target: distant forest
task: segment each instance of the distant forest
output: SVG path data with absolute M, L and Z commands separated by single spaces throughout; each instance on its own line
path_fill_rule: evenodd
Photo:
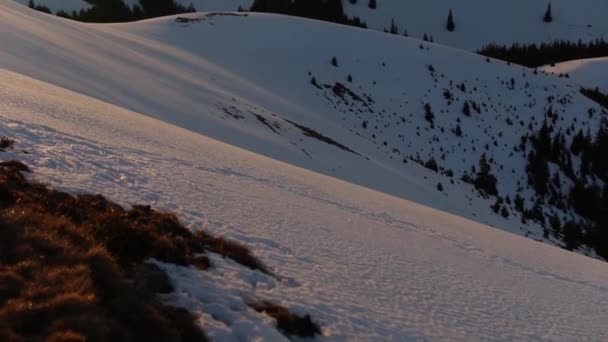
M 283 14 L 308 18 L 367 28 L 367 26 L 359 17 L 348 18 L 344 12 L 342 0 L 255 0 L 250 9 L 253 12 L 265 12 Z
M 61 10 L 54 14 L 58 16 L 80 21 L 87 22 L 106 23 L 111 22 L 127 22 L 168 15 L 180 14 L 181 13 L 195 12 L 196 10 L 192 4 L 187 7 L 181 5 L 172 0 L 140 0 L 138 5 L 131 7 L 127 5 L 121 0 L 83 0 L 92 6 L 88 9 L 82 9 L 78 11 L 69 12 Z M 29 0 L 29 7 L 46 13 L 53 14 L 47 6 L 36 4 L 34 0 Z
M 503 46 L 492 44 L 481 49 L 478 53 L 485 56 L 498 59 L 533 68 L 567 61 L 580 59 L 602 57 L 608 56 L 608 43 L 602 39 L 584 43 L 580 39 L 577 43 L 565 41 L 555 41 L 551 43 L 536 44 L 526 45 L 514 44 L 510 46 Z
M 608 42 L 600 39 L 589 42 L 582 42 L 556 41 L 547 43 L 526 45 L 516 43 L 510 46 L 493 44 L 484 47 L 477 52 L 482 55 L 533 68 L 546 65 L 577 59 L 600 57 L 608 56 Z M 69 12 L 62 10 L 54 14 L 59 16 L 85 22 L 127 22 L 162 16 L 193 12 L 197 11 L 193 4 L 185 6 L 173 0 L 139 0 L 139 4 L 132 7 L 127 5 L 121 0 L 83 0 L 92 6 L 90 8 Z M 349 18 L 344 11 L 343 0 L 255 0 L 250 9 L 239 7 L 238 11 L 265 12 L 290 15 L 367 28 L 366 23 L 358 17 Z M 52 14 L 51 10 L 46 6 L 38 4 L 34 0 L 30 0 L 29 5 L 33 9 Z M 390 30 L 385 28 L 385 32 L 398 33 L 397 25 L 392 21 Z M 375 1 L 369 1 L 369 9 L 376 9 Z M 431 40 L 425 34 L 425 40 Z M 448 18 L 448 28 L 450 25 L 450 18 Z M 357 0 L 347 0 L 353 3 Z
M 127 5 L 121 0 L 84 0 L 92 6 L 88 9 L 69 12 L 61 10 L 54 14 L 59 16 L 85 22 L 107 23 L 112 22 L 127 22 L 162 16 L 172 15 L 184 13 L 196 12 L 197 10 L 192 3 L 186 7 L 172 0 L 140 0 L 138 5 L 131 7 Z M 342 0 L 255 0 L 249 11 L 256 12 L 268 12 L 309 18 L 366 28 L 366 24 L 358 18 L 349 18 L 344 14 Z M 29 7 L 46 13 L 53 14 L 47 6 L 37 4 L 34 0 L 30 0 Z M 239 8 L 240 12 L 247 9 Z

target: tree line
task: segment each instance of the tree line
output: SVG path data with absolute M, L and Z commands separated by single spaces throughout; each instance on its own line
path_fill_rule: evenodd
M 367 26 L 359 17 L 349 18 L 344 12 L 342 0 L 255 0 L 250 9 L 251 12 L 265 12 L 289 15 L 302 17 L 326 21 L 360 27 L 367 28 Z
M 62 10 L 58 11 L 56 15 L 74 20 L 86 22 L 127 22 L 162 16 L 193 12 L 197 10 L 192 4 L 184 6 L 174 0 L 142 0 L 131 8 L 122 0 L 84 0 L 92 7 L 70 12 Z M 359 17 L 349 18 L 344 12 L 342 0 L 256 0 L 248 10 L 254 12 L 264 12 L 282 14 L 302 17 L 366 28 L 366 24 Z M 53 13 L 47 6 L 37 4 L 34 0 L 30 0 L 29 7 L 46 13 Z M 246 10 L 239 7 L 240 12 Z
M 192 12 L 196 11 L 195 7 L 191 4 L 188 6 L 184 6 L 172 0 L 139 0 L 139 4 L 130 7 L 121 0 L 84 0 L 92 7 L 70 12 L 61 10 L 56 13 L 57 16 L 63 17 L 79 21 L 104 23 L 111 22 L 127 22 L 163 16 Z M 49 8 L 42 5 L 36 4 L 34 0 L 29 0 L 29 7 L 47 13 L 51 13 Z
M 524 45 L 516 43 L 509 46 L 490 44 L 481 49 L 478 53 L 485 56 L 498 59 L 533 68 L 535 67 L 573 60 L 608 56 L 608 43 L 602 39 L 597 39 L 590 42 L 572 42 L 560 40 L 548 43 Z

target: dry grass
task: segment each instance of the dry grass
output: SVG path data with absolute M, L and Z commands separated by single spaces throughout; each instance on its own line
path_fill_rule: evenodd
M 171 283 L 161 269 L 142 262 L 150 258 L 181 265 L 194 265 L 202 269 L 209 267 L 209 260 L 200 254 L 210 250 L 235 260 L 249 267 L 269 272 L 245 247 L 200 232 L 195 235 L 181 225 L 175 215 L 156 211 L 147 206 L 135 206 L 128 211 L 99 195 L 72 195 L 50 189 L 44 185 L 29 181 L 22 173 L 30 171 L 23 163 L 12 161 L 0 163 L 0 341 L 28 341 L 32 340 L 69 341 L 145 340 L 164 341 L 205 341 L 205 336 L 195 324 L 192 315 L 185 310 L 163 306 L 156 297 L 156 293 L 172 291 Z
M 277 321 L 277 327 L 281 332 L 287 336 L 309 337 L 313 337 L 318 334 L 321 334 L 320 326 L 311 319 L 310 315 L 300 316 L 292 313 L 286 308 L 276 304 L 266 301 L 250 303 L 251 307 L 258 312 L 262 312 L 273 318 Z
M 14 146 L 15 142 L 15 141 L 7 137 L 1 137 L 0 140 L 0 152 L 4 151 L 9 148 L 11 148 Z

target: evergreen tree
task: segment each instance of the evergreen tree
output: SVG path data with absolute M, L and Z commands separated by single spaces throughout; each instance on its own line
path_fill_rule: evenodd
M 551 5 L 551 3 L 549 3 L 544 16 L 543 19 L 543 20 L 545 23 L 549 23 L 553 21 Z
M 448 15 L 446 27 L 449 32 L 453 32 L 455 29 L 455 25 L 453 17 L 452 11 L 450 8 L 449 13 L 449 15 Z
M 336 57 L 334 56 L 331 61 L 332 66 L 337 67 L 338 67 L 338 62 Z
M 485 153 L 481 157 L 479 163 L 479 169 L 473 182 L 473 183 L 483 196 L 498 196 L 497 184 L 497 180 L 495 176 L 491 174 L 491 166 L 487 160 Z
M 433 112 L 429 103 L 426 103 L 424 107 L 425 113 L 425 120 L 429 122 L 432 128 L 433 126 L 434 128 L 434 120 L 435 116 Z
M 87 22 L 123 22 L 140 19 L 141 18 L 134 18 L 132 11 L 122 0 L 87 0 L 85 1 L 91 5 L 91 8 L 85 10 L 81 10 L 74 19 Z
M 600 178 L 606 182 L 608 182 L 608 159 L 605 154 L 608 150 L 608 123 L 605 118 L 597 133 L 593 143 L 592 152 L 592 169 L 595 174 Z
M 391 21 L 391 26 L 389 32 L 392 34 L 399 34 L 399 31 L 397 26 L 393 18 Z
M 566 245 L 565 248 L 572 251 L 577 248 L 579 243 L 581 239 L 581 233 L 580 229 L 577 224 L 572 221 L 568 221 L 563 228 L 563 238 Z
M 185 7 L 177 3 L 173 0 L 140 0 L 140 4 L 144 12 L 147 17 L 156 17 L 177 14 L 191 12 L 195 11 L 193 6 Z
M 465 100 L 462 111 L 464 115 L 469 116 L 471 116 L 471 112 L 469 102 Z
M 552 156 L 552 139 L 550 133 L 550 129 L 546 121 L 545 121 L 537 134 L 531 137 L 531 140 L 533 149 L 528 156 L 528 163 L 526 167 L 529 184 L 534 186 L 534 188 L 539 195 L 543 196 L 547 194 L 550 175 L 550 171 L 548 163 L 550 159 L 555 160 Z
M 583 43 L 582 41 L 574 42 L 557 40 L 549 43 L 523 45 L 515 43 L 510 46 L 500 46 L 493 44 L 488 45 L 480 50 L 478 54 L 530 67 L 532 68 L 545 65 L 572 60 L 583 59 L 608 56 L 608 42 L 602 39 L 598 39 L 593 41 Z M 601 94 L 597 94 L 594 89 L 585 89 L 584 94 L 587 96 L 601 98 Z M 608 97 L 605 97 L 605 102 L 608 106 Z M 537 69 L 533 73 L 538 74 Z
M 343 0 L 255 0 L 251 6 L 249 11 L 256 12 L 261 12 L 276 13 L 309 18 L 366 28 L 366 25 L 359 17 L 349 18 L 345 15 L 343 7 Z
M 45 13 L 50 14 L 52 14 L 51 10 L 46 6 L 42 5 L 37 5 L 33 0 L 29 0 L 28 5 L 29 8 Z

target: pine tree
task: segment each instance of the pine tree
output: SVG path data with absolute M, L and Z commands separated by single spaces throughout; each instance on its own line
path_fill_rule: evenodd
M 472 115 L 471 114 L 470 106 L 468 101 L 465 101 L 463 107 L 462 111 L 464 115 L 468 116 Z
M 460 125 L 457 125 L 457 126 L 454 131 L 454 133 L 457 137 L 461 137 L 462 135 L 462 130 Z
M 41 12 L 49 14 L 52 14 L 51 10 L 48 7 L 43 5 L 39 5 L 35 4 L 33 0 L 30 0 L 28 3 L 28 7 Z
M 449 13 L 447 20 L 447 24 L 446 27 L 449 32 L 453 32 L 455 29 L 455 25 L 453 17 L 452 11 L 450 8 Z
M 435 116 L 433 112 L 429 103 L 426 103 L 424 107 L 425 113 L 425 120 L 429 122 L 432 128 L 433 126 L 434 128 L 434 120 Z
M 334 56 L 331 61 L 332 66 L 337 67 L 338 67 L 338 62 L 335 56 Z
M 394 20 L 394 19 L 391 20 L 391 24 L 390 31 L 388 31 L 392 34 L 398 34 L 399 32 L 398 28 Z
M 549 3 L 544 16 L 543 21 L 547 23 L 549 23 L 553 21 L 552 14 L 551 3 Z
M 495 176 L 491 174 L 491 167 L 487 159 L 485 154 L 483 154 L 480 159 L 479 164 L 479 170 L 474 181 L 475 187 L 481 192 L 483 196 L 498 196 L 497 185 L 497 180 Z

